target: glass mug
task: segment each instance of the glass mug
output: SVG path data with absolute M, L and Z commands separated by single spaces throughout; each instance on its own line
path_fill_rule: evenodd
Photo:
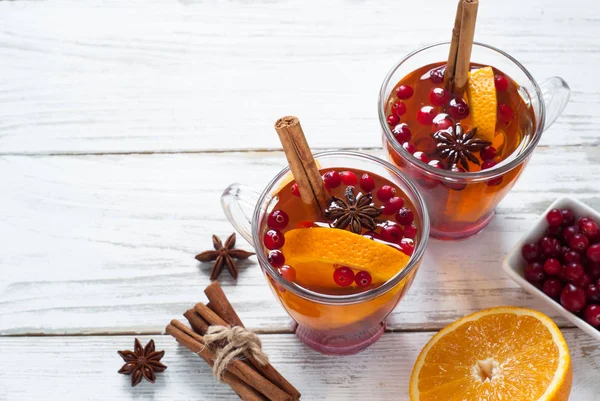
M 567 104 L 571 92 L 565 81 L 557 77 L 550 78 L 538 84 L 527 70 L 516 60 L 505 52 L 488 45 L 478 43 L 474 44 L 471 57 L 473 62 L 498 68 L 509 76 L 528 93 L 534 115 L 536 130 L 523 136 L 523 141 L 511 155 L 491 169 L 481 171 L 464 173 L 438 169 L 415 158 L 395 139 L 386 118 L 386 106 L 388 98 L 397 83 L 407 75 L 420 67 L 447 59 L 449 51 L 449 42 L 428 45 L 411 53 L 395 65 L 385 78 L 380 90 L 378 104 L 379 119 L 383 132 L 383 147 L 389 158 L 399 169 L 414 179 L 427 205 L 431 222 L 431 235 L 435 238 L 449 240 L 465 238 L 478 233 L 487 225 L 493 216 L 495 207 L 506 195 L 513 186 L 528 161 L 542 134 L 559 116 Z
M 402 190 L 404 196 L 414 207 L 415 220 L 418 230 L 414 252 L 407 265 L 388 281 L 378 287 L 351 295 L 331 295 L 314 292 L 286 280 L 267 261 L 268 250 L 262 240 L 266 227 L 266 218 L 277 203 L 277 192 L 292 179 L 288 166 L 275 176 L 261 193 L 241 184 L 232 184 L 223 193 L 221 201 L 224 212 L 237 231 L 255 248 L 258 262 L 273 292 L 294 321 L 295 332 L 298 338 L 309 347 L 322 353 L 334 355 L 347 355 L 359 352 L 378 340 L 385 330 L 385 320 L 409 288 L 419 267 L 429 236 L 429 219 L 423 199 L 410 179 L 388 162 L 372 156 L 355 152 L 330 151 L 315 154 L 315 159 L 321 168 L 359 169 L 376 174 L 392 182 Z

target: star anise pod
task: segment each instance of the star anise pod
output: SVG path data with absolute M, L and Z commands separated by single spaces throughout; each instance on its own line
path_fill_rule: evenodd
M 365 194 L 361 193 L 354 195 L 354 187 L 348 186 L 345 192 L 346 201 L 340 198 L 333 196 L 330 206 L 325 211 L 325 215 L 329 220 L 333 220 L 332 227 L 343 229 L 349 227 L 353 233 L 361 234 L 363 227 L 374 231 L 377 223 L 375 219 L 381 214 L 381 210 L 373 205 L 372 196 L 370 193 Z
M 468 160 L 475 164 L 480 165 L 480 161 L 474 154 L 480 151 L 487 146 L 492 144 L 489 142 L 475 137 L 476 133 L 476 127 L 465 134 L 461 126 L 458 122 L 454 127 L 449 127 L 448 129 L 438 131 L 432 136 L 437 142 L 436 149 L 441 158 L 446 159 L 449 165 L 460 163 L 465 170 L 469 171 L 469 167 Z
M 224 265 L 235 280 L 237 279 L 238 273 L 237 265 L 234 259 L 246 259 L 254 254 L 254 253 L 239 249 L 234 249 L 236 239 L 236 235 L 234 232 L 226 241 L 224 245 L 218 236 L 214 235 L 212 236 L 213 244 L 215 250 L 209 250 L 201 253 L 195 256 L 195 259 L 201 262 L 215 261 L 212 268 L 210 279 L 214 281 L 218 278 Z
M 134 345 L 134 351 L 126 350 L 118 351 L 118 354 L 122 357 L 125 362 L 124 366 L 117 372 L 122 374 L 131 375 L 131 383 L 132 387 L 140 383 L 143 378 L 154 384 L 156 377 L 155 372 L 163 372 L 167 367 L 159 361 L 164 355 L 165 351 L 155 351 L 155 344 L 151 339 L 143 349 L 140 342 L 136 337 Z

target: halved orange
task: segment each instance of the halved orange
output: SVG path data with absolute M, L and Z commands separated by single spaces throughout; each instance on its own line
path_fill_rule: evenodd
M 331 228 L 316 227 L 294 229 L 285 233 L 285 242 L 282 250 L 287 264 L 295 268 L 296 272 L 296 282 L 303 286 L 320 286 L 331 280 L 332 275 L 336 266 L 345 266 L 357 270 L 367 271 L 371 274 L 373 284 L 383 284 L 406 266 L 410 258 L 404 253 L 389 246 L 346 230 Z
M 572 381 L 572 369 L 568 347 L 560 331 L 550 318 L 537 311 L 514 307 L 499 307 L 484 310 L 462 318 L 446 327 L 434 336 L 423 349 L 414 366 L 410 384 L 410 401 L 473 401 L 477 400 L 496 401 L 564 401 L 568 399 Z
M 481 68 L 469 73 L 467 92 L 471 117 L 473 126 L 477 128 L 477 136 L 490 142 L 494 140 L 497 115 L 497 102 L 496 91 L 494 81 L 494 72 L 490 66 Z

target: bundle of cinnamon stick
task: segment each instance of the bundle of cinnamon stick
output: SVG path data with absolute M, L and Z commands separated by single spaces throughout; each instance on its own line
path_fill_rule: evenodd
M 206 345 L 203 337 L 208 331 L 210 326 L 244 327 L 239 317 L 228 300 L 218 282 L 215 281 L 205 289 L 205 293 L 209 300 L 208 304 L 199 303 L 184 313 L 191 327 L 191 329 L 178 320 L 172 320 L 165 330 L 181 344 L 204 359 L 211 368 L 215 362 L 217 350 Z M 230 385 L 242 400 L 249 401 L 292 401 L 300 399 L 301 394 L 269 363 L 262 365 L 251 354 L 246 353 L 243 360 L 239 359 L 234 360 L 228 364 L 220 380 Z

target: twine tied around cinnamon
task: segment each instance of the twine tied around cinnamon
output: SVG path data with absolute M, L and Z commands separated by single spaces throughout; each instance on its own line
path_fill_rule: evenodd
M 222 382 L 222 376 L 227 370 L 229 363 L 246 353 L 253 357 L 257 362 L 263 366 L 267 365 L 269 362 L 268 356 L 262 351 L 262 344 L 258 336 L 254 333 L 242 327 L 236 326 L 230 327 L 214 325 L 209 327 L 204 337 L 204 341 L 207 347 L 214 348 L 216 356 L 213 367 L 213 373 L 218 380 Z

